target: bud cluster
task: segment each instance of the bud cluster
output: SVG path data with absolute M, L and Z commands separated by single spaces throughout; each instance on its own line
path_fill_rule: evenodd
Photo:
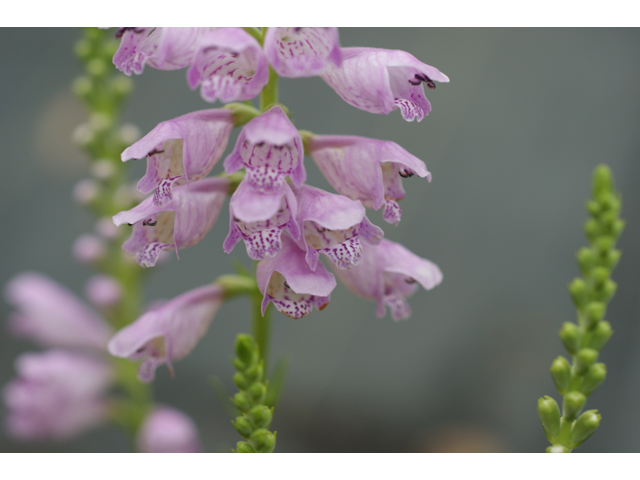
M 267 394 L 268 382 L 264 382 L 264 361 L 260 359 L 259 349 L 250 335 L 240 334 L 236 338 L 235 349 L 237 357 L 232 360 L 237 371 L 233 378 L 235 384 L 240 390 L 232 400 L 233 404 L 243 413 L 237 417 L 233 424 L 236 429 L 247 441 L 237 442 L 237 453 L 271 453 L 275 450 L 276 438 L 276 433 L 271 433 L 268 429 L 272 421 L 273 409 L 265 405 Z
M 553 361 L 550 371 L 558 392 L 564 396 L 562 418 L 556 401 L 547 396 L 538 400 L 538 410 L 546 436 L 553 446 L 548 448 L 548 452 L 570 451 L 584 442 L 598 427 L 601 417 L 596 410 L 589 410 L 580 415 L 588 397 L 606 378 L 605 364 L 597 362 L 600 352 L 613 333 L 610 323 L 604 319 L 607 305 L 615 293 L 617 286 L 610 278 L 611 272 L 619 260 L 621 253 L 613 247 L 624 228 L 625 221 L 619 218 L 621 203 L 620 195 L 615 191 L 612 173 L 606 165 L 599 165 L 593 175 L 592 198 L 586 204 L 590 217 L 585 224 L 585 232 L 591 247 L 583 247 L 577 254 L 577 260 L 584 277 L 575 279 L 567 286 L 578 313 L 578 323 L 565 322 L 559 332 L 559 336 L 566 350 L 573 358 L 572 364 L 561 355 Z

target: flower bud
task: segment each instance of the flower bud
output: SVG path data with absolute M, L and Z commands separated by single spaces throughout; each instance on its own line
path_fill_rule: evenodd
M 79 58 L 84 59 L 88 57 L 91 53 L 91 44 L 86 39 L 78 40 L 74 46 L 74 52 Z
M 593 280 L 595 288 L 599 290 L 603 287 L 610 274 L 610 270 L 604 267 L 595 267 L 591 272 L 591 276 Z
M 554 360 L 550 369 L 551 374 L 557 389 L 560 393 L 564 393 L 569 387 L 571 379 L 571 367 L 567 359 L 561 356 L 559 356 Z
M 621 255 L 620 250 L 611 249 L 604 253 L 603 261 L 603 265 L 611 269 L 615 268 L 620 259 Z
M 255 363 L 256 355 L 254 355 L 254 343 L 252 337 L 248 335 L 243 334 L 239 334 L 236 339 L 235 348 L 236 354 L 241 361 L 248 365 Z
M 584 375 L 590 366 L 594 364 L 598 357 L 598 353 L 596 350 L 589 348 L 582 348 L 576 355 L 575 362 L 576 372 L 580 375 Z
M 586 202 L 586 207 L 589 214 L 593 216 L 597 216 L 599 212 L 600 213 L 602 206 L 600 203 L 592 199 L 591 199 Z
M 266 388 L 264 384 L 260 383 L 255 383 L 250 386 L 247 392 L 254 401 L 254 403 L 261 403 L 266 396 Z
M 601 415 L 597 413 L 597 410 L 590 410 L 583 413 L 577 420 L 573 426 L 571 431 L 570 438 L 571 442 L 577 447 L 596 431 L 600 423 Z
M 592 181 L 592 196 L 596 198 L 601 195 L 606 194 L 613 192 L 613 178 L 612 173 L 610 169 L 607 165 L 602 164 L 598 165 L 594 171 Z
M 91 277 L 87 282 L 85 286 L 85 295 L 95 306 L 103 308 L 109 308 L 117 305 L 122 297 L 122 289 L 120 283 L 113 277 L 106 275 L 99 274 Z
M 103 240 L 96 236 L 91 234 L 83 234 L 75 240 L 72 249 L 74 258 L 79 261 L 86 264 L 94 264 L 103 259 L 105 255 L 106 249 Z
M 265 429 L 258 429 L 251 434 L 250 440 L 254 445 L 257 451 L 265 453 L 270 453 L 274 451 L 276 440 L 275 435 Z
M 103 217 L 97 221 L 94 228 L 96 232 L 103 237 L 107 239 L 114 240 L 118 238 L 120 231 L 118 227 L 114 224 L 112 219 L 108 217 Z
M 611 228 L 611 233 L 616 239 L 620 236 L 624 229 L 626 224 L 625 220 L 619 219 L 613 223 L 613 224 Z
M 96 77 L 103 76 L 107 71 L 109 67 L 104 59 L 98 58 L 92 58 L 86 65 L 86 69 L 89 74 Z
M 605 380 L 606 376 L 606 366 L 602 363 L 596 363 L 589 368 L 585 375 L 581 386 L 581 390 L 585 395 L 589 395 Z
M 613 280 L 607 279 L 602 286 L 599 291 L 595 293 L 594 297 L 595 297 L 600 301 L 604 303 L 609 302 L 614 295 L 617 289 L 617 285 Z
M 567 351 L 573 355 L 579 349 L 580 341 L 580 331 L 579 327 L 575 324 L 570 322 L 565 322 L 559 332 L 559 336 L 561 340 Z
M 592 333 L 589 346 L 596 351 L 600 351 L 605 345 L 612 335 L 613 333 L 609 321 L 603 321 L 598 323 L 598 324 Z
M 76 78 L 72 85 L 72 89 L 73 93 L 82 98 L 87 97 L 90 93 L 92 89 L 92 83 L 90 79 L 84 76 Z
M 565 420 L 569 421 L 573 421 L 581 411 L 585 404 L 586 400 L 586 396 L 579 392 L 575 391 L 571 391 L 564 396 L 563 409 L 564 416 Z
M 590 242 L 594 242 L 602 233 L 601 227 L 598 221 L 592 218 L 585 222 L 584 229 L 586 235 Z
M 538 399 L 538 412 L 544 429 L 546 434 L 550 439 L 556 437 L 560 430 L 560 411 L 557 402 L 552 398 L 548 396 Z
M 76 202 L 81 205 L 87 205 L 96 200 L 98 196 L 100 191 L 100 187 L 94 180 L 90 179 L 85 179 L 80 181 L 74 186 L 73 191 L 73 197 Z
M 245 375 L 240 372 L 236 372 L 233 377 L 233 380 L 237 387 L 243 390 L 245 390 L 253 383 L 251 380 L 247 379 Z
M 80 147 L 84 147 L 94 140 L 94 134 L 92 130 L 86 122 L 77 126 L 74 130 L 72 134 L 72 139 L 74 143 Z
M 256 427 L 261 428 L 268 428 L 272 420 L 273 413 L 273 409 L 260 404 L 259 406 L 254 407 L 249 411 L 248 415 L 251 420 Z
M 134 143 L 141 138 L 140 129 L 134 124 L 130 123 L 126 123 L 121 126 L 119 131 L 120 137 L 122 141 L 125 145 L 129 145 Z M 127 80 L 132 81 L 127 77 L 118 77 L 122 80 Z
M 599 302 L 590 302 L 585 309 L 585 317 L 587 329 L 591 330 L 596 326 L 598 322 L 602 320 L 604 316 L 606 308 L 606 304 Z
M 98 159 L 92 164 L 91 168 L 91 172 L 94 177 L 101 180 L 107 180 L 113 177 L 117 172 L 117 168 L 113 161 L 106 159 Z
M 583 279 L 579 278 L 575 278 L 568 286 L 568 288 L 574 304 L 580 310 L 584 305 L 587 299 L 586 297 L 587 293 L 587 288 L 586 284 Z
M 612 249 L 615 244 L 615 239 L 610 236 L 601 236 L 595 241 L 595 246 L 601 254 Z
M 253 382 L 262 381 L 264 373 L 264 368 L 261 362 L 253 365 L 244 372 L 247 379 L 251 380 Z
M 248 395 L 243 392 L 238 392 L 240 393 L 236 393 L 232 401 L 234 404 L 240 411 L 245 412 L 249 411 L 253 404 Z
M 247 438 L 251 435 L 254 429 L 253 425 L 251 424 L 250 420 L 243 416 L 240 416 L 236 418 L 235 422 L 231 422 L 240 435 Z
M 583 274 L 586 276 L 587 274 L 595 264 L 596 258 L 594 253 L 591 248 L 586 247 L 582 247 L 578 252 L 576 256 L 578 263 Z
M 255 449 L 247 442 L 241 441 L 237 443 L 236 449 L 237 453 L 256 453 Z

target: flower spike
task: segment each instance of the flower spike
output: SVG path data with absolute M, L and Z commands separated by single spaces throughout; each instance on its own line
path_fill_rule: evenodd
M 343 60 L 341 66 L 335 66 L 329 63 L 321 76 L 345 101 L 351 105 L 371 113 L 386 114 L 399 108 L 405 121 L 422 120 L 431 110 L 431 106 L 424 94 L 422 83 L 426 84 L 428 89 L 435 89 L 435 82 L 449 82 L 449 78 L 434 67 L 423 63 L 405 51 L 355 47 L 342 49 Z
M 337 28 L 333 27 L 316 28 L 298 27 L 274 27 L 267 30 L 264 43 L 265 54 L 270 64 L 280 77 L 305 77 L 318 75 L 323 72 L 327 63 L 332 62 L 336 67 L 340 67 L 342 60 Z

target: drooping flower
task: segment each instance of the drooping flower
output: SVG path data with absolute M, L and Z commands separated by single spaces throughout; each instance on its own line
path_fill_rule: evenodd
M 276 105 L 261 115 L 253 119 L 245 125 L 239 135 L 233 151 L 224 161 L 225 171 L 229 174 L 233 173 L 242 168 L 246 168 L 246 179 L 253 188 L 261 192 L 272 192 L 278 190 L 284 185 L 286 176 L 290 176 L 296 186 L 302 185 L 306 178 L 306 173 L 303 165 L 304 151 L 301 137 L 297 130 L 281 107 Z
M 229 233 L 223 244 L 224 251 L 229 254 L 239 241 L 244 240 L 248 256 L 255 260 L 259 260 L 276 255 L 281 248 L 281 234 L 285 229 L 297 240 L 300 236 L 300 229 L 296 220 L 298 208 L 295 196 L 289 185 L 285 182 L 277 190 L 265 192 L 253 189 L 246 176 L 234 193 L 230 201 L 230 228 Z
M 225 149 L 234 123 L 232 111 L 228 109 L 213 109 L 193 112 L 159 124 L 147 135 L 123 151 L 121 157 L 123 161 L 147 157 L 147 171 L 136 187 L 143 193 L 149 193 L 155 189 L 154 204 L 160 205 L 171 200 L 173 185 L 195 181 L 206 176 L 220 159 Z
M 326 254 L 339 269 L 347 269 L 358 264 L 361 258 L 361 239 L 373 245 L 378 245 L 385 234 L 380 228 L 372 224 L 366 216 L 366 210 L 359 201 L 351 200 L 344 196 L 330 193 L 308 185 L 304 185 L 295 191 L 298 204 L 298 222 L 304 232 L 299 243 L 306 252 L 306 260 L 311 269 L 315 271 L 320 253 Z
M 218 99 L 224 103 L 235 101 L 249 100 L 258 95 L 269 79 L 269 73 L 267 60 L 258 42 L 250 35 L 239 28 L 220 28 L 201 37 L 193 63 L 187 73 L 187 79 L 189 86 L 192 90 L 201 85 L 200 93 L 203 99 L 209 102 L 214 102 Z
M 354 200 L 360 200 L 365 207 L 377 210 L 384 206 L 383 217 L 387 222 L 397 225 L 401 218 L 401 210 L 397 202 L 405 196 L 401 179 L 417 175 L 431 181 L 431 175 L 423 162 L 393 142 L 353 136 L 310 136 L 306 145 L 309 153 L 331 185 L 340 193 Z
M 208 32 L 211 28 L 152 27 L 121 27 L 116 34 L 116 37 L 121 37 L 121 43 L 113 58 L 114 65 L 121 71 L 127 75 L 132 73 L 141 74 L 145 65 L 162 70 L 173 70 L 183 68 L 191 64 L 201 35 Z
M 405 51 L 358 47 L 342 49 L 343 62 L 339 67 L 329 63 L 324 71 L 320 76 L 349 104 L 371 113 L 387 114 L 396 109 L 400 109 L 403 117 L 407 121 L 412 121 L 415 117 L 420 122 L 431 110 L 431 106 L 424 94 L 422 83 L 426 84 L 428 89 L 435 89 L 435 82 L 449 82 L 449 78 L 434 67 L 423 63 Z
M 323 264 L 319 263 L 313 272 L 305 260 L 305 252 L 299 248 L 289 236 L 283 236 L 281 249 L 275 257 L 267 258 L 263 260 L 258 264 L 256 273 L 258 286 L 263 295 L 262 310 L 263 316 L 269 302 L 273 303 L 277 310 L 290 317 L 297 319 L 309 314 L 315 305 L 320 311 L 329 303 L 331 291 L 336 287 L 335 277 L 327 271 Z
M 70 292 L 52 280 L 40 274 L 28 272 L 18 275 L 9 282 L 5 291 L 7 302 L 19 309 L 9 317 L 9 325 L 12 332 L 19 336 L 26 337 L 44 346 L 59 347 L 72 347 L 104 349 L 112 333 L 111 327 L 95 312 Z
M 417 288 L 416 282 L 422 285 L 426 290 L 430 290 L 442 282 L 442 274 L 437 265 L 412 253 L 400 244 L 383 239 L 379 246 L 375 247 L 363 244 L 363 257 L 360 264 L 348 270 L 340 270 L 334 269 L 339 278 L 353 293 L 366 299 L 376 300 L 377 304 L 376 314 L 379 318 L 385 316 L 385 305 L 391 309 L 392 318 L 396 321 L 408 318 L 412 312 L 406 298 L 415 292 Z
M 139 451 L 145 453 L 197 453 L 203 451 L 199 438 L 196 424 L 188 415 L 177 409 L 165 406 L 156 406 L 146 417 L 137 434 L 136 444 Z
M 212 227 L 216 220 L 227 196 L 229 188 L 229 179 L 220 177 L 213 177 L 200 180 L 191 184 L 174 187 L 172 200 L 161 206 L 156 206 L 152 195 L 131 210 L 120 212 L 113 217 L 114 223 L 119 226 L 126 223 L 133 225 L 132 236 L 121 246 L 127 253 L 135 255 L 139 264 L 144 267 L 154 266 L 160 253 L 164 250 L 183 249 L 198 243 Z
M 134 322 L 121 330 L 109 341 L 108 350 L 111 355 L 132 360 L 142 360 L 138 370 L 138 377 L 145 382 L 153 381 L 156 367 L 166 363 L 171 373 L 173 373 L 172 361 L 182 359 L 191 352 L 199 340 L 206 332 L 215 314 L 222 303 L 224 291 L 220 285 L 210 284 L 187 292 L 145 313 Z
M 326 64 L 331 62 L 338 67 L 341 65 L 342 58 L 337 28 L 333 27 L 316 28 L 298 27 L 274 27 L 268 29 L 264 41 L 264 51 L 269 63 L 280 76 L 287 77 L 305 77 L 317 75 L 324 71 Z
M 7 419 L 8 432 L 14 437 L 23 440 L 65 439 L 78 434 L 105 421 L 107 414 L 105 392 L 112 382 L 113 376 L 112 368 L 106 361 L 86 355 L 63 350 L 51 350 L 43 353 L 26 353 L 19 356 L 15 364 L 19 377 L 5 386 L 3 393 L 8 412 Z

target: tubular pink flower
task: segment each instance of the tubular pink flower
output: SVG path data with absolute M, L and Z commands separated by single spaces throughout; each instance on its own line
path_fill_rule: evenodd
M 354 200 L 360 200 L 365 207 L 377 210 L 384 206 L 383 217 L 387 222 L 397 225 L 401 218 L 401 210 L 397 202 L 406 196 L 401 179 L 417 175 L 431 181 L 431 175 L 423 162 L 393 142 L 353 136 L 313 136 L 308 139 L 307 147 L 308 151 L 331 185 L 340 193 Z
M 145 313 L 134 322 L 121 330 L 109 341 L 108 350 L 111 355 L 132 360 L 142 359 L 137 376 L 144 382 L 152 382 L 157 367 L 166 363 L 173 375 L 172 361 L 181 359 L 188 355 L 206 332 L 213 318 L 223 301 L 223 288 L 216 284 L 210 284 L 187 292 Z
M 356 47 L 342 49 L 343 60 L 341 66 L 335 66 L 329 63 L 321 76 L 336 92 L 344 100 L 351 105 L 371 113 L 387 114 L 396 109 L 400 109 L 403 117 L 407 121 L 412 121 L 415 117 L 419 122 L 430 112 L 431 106 L 424 94 L 422 82 L 430 89 L 435 89 L 435 82 L 449 82 L 449 78 L 434 67 L 423 63 L 405 51 Z
M 234 193 L 230 201 L 230 228 L 229 233 L 223 244 L 223 250 L 229 254 L 240 240 L 244 241 L 248 256 L 255 260 L 259 260 L 276 255 L 282 246 L 281 239 L 282 231 L 286 229 L 297 240 L 300 236 L 300 229 L 296 219 L 298 207 L 295 196 L 289 185 L 285 182 L 276 191 L 262 192 L 254 189 L 245 177 Z
M 276 105 L 266 112 L 247 123 L 240 133 L 233 151 L 224 161 L 225 171 L 229 174 L 233 173 L 242 168 L 246 168 L 246 179 L 253 188 L 261 192 L 273 192 L 279 190 L 285 182 L 285 177 L 290 176 L 296 186 L 301 186 L 307 176 L 303 165 L 304 151 L 301 137 L 297 130 L 281 107 Z
M 372 245 L 378 245 L 385 234 L 380 228 L 372 224 L 365 215 L 366 211 L 360 202 L 349 199 L 341 195 L 333 194 L 304 184 L 296 193 L 298 204 L 298 223 L 304 231 L 299 244 L 306 252 L 306 260 L 311 269 L 315 271 L 320 252 L 327 255 L 338 269 L 348 269 L 360 262 L 362 248 L 360 239 Z
M 214 177 L 201 180 L 192 184 L 175 187 L 172 200 L 159 207 L 154 204 L 154 197 L 150 196 L 133 209 L 116 214 L 112 219 L 116 225 L 128 224 L 133 225 L 132 235 L 122 246 L 123 250 L 135 256 L 139 264 L 144 267 L 154 266 L 161 251 L 172 249 L 176 250 L 186 248 L 199 242 L 213 226 L 228 194 L 229 182 L 227 178 Z
M 14 334 L 28 338 L 44 346 L 92 348 L 104 350 L 108 340 L 113 333 L 110 326 L 96 313 L 70 292 L 55 282 L 41 274 L 28 272 L 20 274 L 12 279 L 5 288 L 6 301 L 18 309 L 10 318 L 10 328 Z
M 136 442 L 139 451 L 145 453 L 198 453 L 203 451 L 199 438 L 196 424 L 188 415 L 177 409 L 165 406 L 156 406 L 146 417 L 138 432 Z
M 23 440 L 66 439 L 78 434 L 105 421 L 107 414 L 105 392 L 112 382 L 113 374 L 111 366 L 106 362 L 90 356 L 63 350 L 52 350 L 42 353 L 26 353 L 18 357 L 15 364 L 19 377 L 6 385 L 3 392 L 4 400 L 8 410 L 7 421 L 8 430 L 11 436 Z
M 420 283 L 427 291 L 442 283 L 442 274 L 437 265 L 412 253 L 400 244 L 383 239 L 379 246 L 375 247 L 363 244 L 363 258 L 359 265 L 347 270 L 334 270 L 341 281 L 355 294 L 366 299 L 376 300 L 377 304 L 376 314 L 379 318 L 385 316 L 385 304 L 391 309 L 392 318 L 396 321 L 408 318 L 412 312 L 406 298 L 415 292 L 417 288 L 416 282 Z
M 173 70 L 183 68 L 190 65 L 195 55 L 200 36 L 208 32 L 211 28 L 144 27 L 121 27 L 115 37 L 121 37 L 121 43 L 113 58 L 114 65 L 125 74 L 130 76 L 132 72 L 138 74 L 142 73 L 145 65 L 162 70 Z
M 143 138 L 123 151 L 121 157 L 123 161 L 147 157 L 147 171 L 136 187 L 143 193 L 149 193 L 155 189 L 154 204 L 161 205 L 171 200 L 173 186 L 195 181 L 206 176 L 220 159 L 225 149 L 234 124 L 231 109 L 213 109 L 193 112 L 159 124 Z
M 298 319 L 310 313 L 315 305 L 320 311 L 330 302 L 330 294 L 336 285 L 335 277 L 327 271 L 322 263 L 318 264 L 315 271 L 311 270 L 305 259 L 305 252 L 300 249 L 290 237 L 284 236 L 282 240 L 282 248 L 275 257 L 263 259 L 258 265 L 256 274 L 258 286 L 263 295 L 262 310 L 263 315 L 270 301 L 280 312 L 292 318 Z
M 209 102 L 214 102 L 218 99 L 224 103 L 251 99 L 258 95 L 264 86 L 268 83 L 269 73 L 267 60 L 258 42 L 250 35 L 239 28 L 222 28 L 202 36 L 192 65 L 187 73 L 187 79 L 189 86 L 192 90 L 201 85 L 200 93 L 203 99 Z
M 323 72 L 327 63 L 332 62 L 336 67 L 340 67 L 342 60 L 337 28 L 333 27 L 314 28 L 300 27 L 274 27 L 267 30 L 264 43 L 264 51 L 269 63 L 278 74 L 283 77 L 305 77 L 318 75 Z

